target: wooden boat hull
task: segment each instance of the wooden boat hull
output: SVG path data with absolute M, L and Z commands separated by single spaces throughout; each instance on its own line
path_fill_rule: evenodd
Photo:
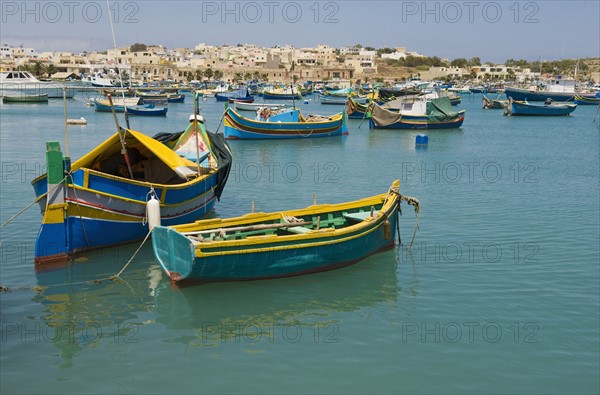
M 24 94 L 22 95 L 11 95 L 3 96 L 3 102 L 6 103 L 48 103 L 48 94 L 42 94 L 32 95 Z
M 268 108 L 274 110 L 282 109 L 288 106 L 285 104 L 260 103 L 247 103 L 237 101 L 239 102 L 235 102 L 235 109 L 238 111 L 250 111 L 255 112 L 261 108 Z
M 585 97 L 577 95 L 574 98 L 574 103 L 580 105 L 599 105 L 600 103 L 600 97 Z
M 376 125 L 372 118 L 369 119 L 370 128 L 375 129 L 443 129 L 458 128 L 462 126 L 465 117 L 464 115 L 448 121 L 434 122 L 430 121 L 427 116 L 403 116 L 402 120 L 389 125 L 383 126 Z
M 347 103 L 346 110 L 348 118 L 353 119 L 359 119 L 370 118 L 370 114 L 368 112 L 368 106 L 365 104 L 357 103 L 353 98 L 349 98 Z
M 139 106 L 127 107 L 127 112 L 132 115 L 145 116 L 166 116 L 168 109 L 167 107 L 156 108 Z
M 72 256 L 88 250 L 118 245 L 142 239 L 148 233 L 147 216 L 147 201 L 151 192 L 155 193 L 160 202 L 161 223 L 172 225 L 194 221 L 204 216 L 212 210 L 226 182 L 231 158 L 219 162 L 218 168 L 205 169 L 205 173 L 190 180 L 173 183 L 163 183 L 157 179 L 152 182 L 125 178 L 85 167 L 74 168 L 70 176 L 49 191 L 47 173 L 31 181 L 44 218 L 35 245 L 35 264 L 43 264 L 67 259 Z M 146 136 L 139 136 L 135 138 L 146 144 L 152 139 L 151 151 L 166 150 L 176 157 L 178 156 L 161 143 Z M 107 142 L 115 140 L 115 135 L 101 145 L 108 147 Z M 128 140 L 128 147 L 132 147 L 135 140 Z M 87 155 L 93 154 L 95 158 L 96 150 Z
M 217 281 L 250 280 L 293 276 L 334 269 L 355 263 L 377 252 L 394 247 L 400 198 L 397 194 L 391 192 L 353 202 L 330 205 L 311 206 L 305 209 L 270 214 L 260 213 L 224 220 L 219 219 L 202 221 L 187 225 L 155 228 L 152 235 L 154 252 L 165 272 L 173 281 Z M 196 230 L 223 228 L 240 225 L 260 224 L 266 222 L 274 223 L 287 216 L 298 218 L 311 218 L 315 222 L 317 217 L 321 218 L 322 228 L 303 231 L 299 234 L 289 231 L 267 232 L 263 235 L 238 239 L 235 235 L 221 239 L 197 242 L 187 237 L 184 233 Z M 356 223 L 342 225 L 342 221 L 350 221 L 343 212 L 354 212 L 360 209 L 364 219 Z M 369 211 L 374 208 L 373 216 L 369 218 Z M 396 190 L 400 185 L 395 182 Z
M 230 108 L 227 108 L 224 118 L 224 134 L 227 139 L 296 139 L 337 136 L 347 134 L 347 130 L 345 120 L 345 116 L 341 113 L 331 116 L 329 120 L 322 122 L 270 122 L 256 121 L 242 116 Z
M 265 100 L 299 100 L 303 99 L 301 93 L 293 94 L 279 94 L 275 93 L 263 92 L 262 95 Z
M 179 94 L 175 95 L 170 95 L 168 98 L 168 103 L 183 103 L 185 100 L 185 95 L 183 94 Z
M 533 104 L 517 101 L 510 99 L 506 108 L 505 115 L 518 116 L 565 116 L 571 114 L 576 108 L 578 104 L 562 104 L 540 105 Z

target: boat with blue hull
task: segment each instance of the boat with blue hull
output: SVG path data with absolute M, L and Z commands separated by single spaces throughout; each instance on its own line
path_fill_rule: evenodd
M 228 102 L 230 99 L 241 100 L 249 100 L 254 99 L 254 96 L 250 95 L 248 89 L 244 88 L 225 92 L 220 92 L 215 94 L 216 101 L 224 101 Z
M 576 81 L 571 79 L 556 78 L 554 79 L 550 79 L 547 83 L 537 86 L 532 86 L 526 89 L 512 86 L 505 86 L 505 94 L 507 98 L 511 98 L 516 101 L 545 101 L 549 99 L 562 102 L 574 100 L 575 95 L 587 98 L 593 98 L 596 93 L 586 93 L 577 91 Z
M 595 97 L 583 97 L 579 95 L 575 95 L 574 100 L 575 98 L 574 103 L 580 105 L 600 105 L 600 93 L 596 93 Z
M 440 129 L 459 128 L 463 124 L 465 116 L 465 111 L 463 110 L 457 112 L 453 110 L 450 101 L 447 97 L 442 97 L 430 100 L 410 101 L 401 103 L 399 108 L 391 110 L 384 108 L 376 103 L 372 103 L 370 108 L 371 116 L 369 120 L 370 128 L 375 129 Z
M 370 114 L 368 110 L 369 105 L 356 102 L 351 96 L 346 103 L 346 111 L 348 119 L 359 119 L 370 118 Z
M 251 280 L 293 276 L 329 270 L 353 264 L 377 252 L 392 248 L 395 243 L 399 206 L 403 200 L 414 206 L 418 213 L 419 201 L 399 194 L 399 181 L 395 181 L 387 193 L 347 203 L 314 205 L 303 209 L 269 213 L 255 213 L 228 219 L 211 219 L 173 227 L 155 227 L 152 233 L 153 250 L 164 271 L 172 281 L 220 281 Z
M 156 107 L 152 105 L 145 106 L 141 106 L 137 106 L 127 107 L 127 111 L 130 115 L 147 116 L 166 116 L 168 111 L 168 107 Z
M 231 108 L 226 108 L 224 116 L 224 134 L 227 139 L 297 139 L 323 137 L 339 136 L 348 134 L 345 113 L 340 113 L 329 116 L 311 115 L 304 117 L 298 109 L 291 110 L 275 115 L 266 115 L 262 114 L 260 120 L 256 120 L 244 117 L 239 114 Z
M 63 156 L 58 142 L 47 142 L 47 173 L 33 180 L 32 184 L 43 215 L 42 223 L 36 240 L 35 251 L 35 263 L 40 264 L 66 260 L 74 255 L 88 250 L 122 244 L 142 239 L 149 231 L 147 223 L 147 202 L 153 198 L 159 201 L 161 222 L 166 225 L 185 223 L 199 219 L 210 212 L 222 193 L 231 163 L 231 154 L 222 136 L 207 133 L 202 123 L 192 121 L 186 130 L 179 135 L 198 136 L 209 149 L 210 154 L 199 166 L 193 161 L 180 156 L 175 147 L 171 148 L 159 141 L 136 131 L 122 129 L 71 165 L 70 159 Z
M 504 115 L 519 116 L 565 116 L 571 114 L 577 108 L 577 104 L 567 103 L 555 103 L 550 100 L 543 104 L 533 104 L 514 100 L 510 97 L 506 105 Z

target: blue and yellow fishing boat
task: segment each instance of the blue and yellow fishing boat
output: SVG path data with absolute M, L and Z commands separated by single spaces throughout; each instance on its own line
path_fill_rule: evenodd
M 586 97 L 578 95 L 574 95 L 574 103 L 580 105 L 599 105 L 600 103 L 600 93 L 599 93 L 594 97 Z
M 69 158 L 63 156 L 58 142 L 47 142 L 47 173 L 33 180 L 32 184 L 44 217 L 35 244 L 35 262 L 39 264 L 66 259 L 77 253 L 92 249 L 117 245 L 141 239 L 148 233 L 147 218 L 147 201 L 157 199 L 160 204 L 160 217 L 163 224 L 170 225 L 190 222 L 199 219 L 212 210 L 225 185 L 231 164 L 231 155 L 222 135 L 207 133 L 201 119 L 192 121 L 184 132 L 167 136 L 173 149 L 155 139 L 133 130 L 122 129 L 71 165 Z M 186 154 L 191 143 L 199 145 L 194 155 Z M 195 162 L 183 156 L 198 158 Z
M 457 112 L 451 109 L 450 100 L 446 97 L 442 97 L 429 100 L 410 101 L 401 103 L 400 108 L 391 110 L 382 107 L 373 102 L 370 107 L 371 113 L 370 124 L 370 128 L 379 129 L 439 129 L 458 128 L 463 124 L 465 111 L 463 110 Z
M 370 105 L 357 102 L 353 97 L 349 97 L 346 106 L 346 111 L 348 118 L 353 119 L 362 119 L 366 118 L 367 120 L 371 116 L 368 110 L 369 106 Z
M 311 115 L 304 117 L 299 110 L 291 110 L 275 115 L 270 115 L 270 111 L 261 112 L 260 120 L 255 120 L 241 116 L 236 111 L 231 108 L 226 108 L 224 116 L 224 134 L 227 139 L 284 139 L 307 138 L 337 136 L 348 134 L 346 126 L 345 112 L 338 113 L 331 116 L 325 116 Z
M 399 194 L 400 183 L 397 179 L 387 193 L 347 203 L 314 205 L 303 209 L 271 213 L 255 213 L 228 219 L 212 219 L 171 227 L 155 227 L 152 234 L 154 253 L 167 275 L 174 281 L 188 280 L 211 281 L 248 280 L 292 276 L 334 269 L 355 263 L 377 252 L 394 247 L 400 203 L 403 199 L 419 211 L 419 201 Z

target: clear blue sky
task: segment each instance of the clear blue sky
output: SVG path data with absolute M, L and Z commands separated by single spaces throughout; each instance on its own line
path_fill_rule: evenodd
M 266 46 L 290 44 L 299 47 L 326 44 L 337 47 L 359 43 L 377 48 L 401 46 L 431 56 L 450 58 L 479 56 L 482 61 L 502 62 L 508 58 L 536 60 L 542 57 L 547 60 L 578 57 L 600 57 L 600 0 L 526 1 L 366 1 L 266 1 L 111 1 L 117 46 L 125 46 L 137 42 L 165 45 L 169 48 L 180 47 L 192 48 L 201 41 L 213 45 L 251 43 Z M 11 1 L 1 0 L 0 5 L 0 40 L 4 43 L 33 47 L 37 50 L 74 51 L 104 50 L 113 46 L 106 1 Z

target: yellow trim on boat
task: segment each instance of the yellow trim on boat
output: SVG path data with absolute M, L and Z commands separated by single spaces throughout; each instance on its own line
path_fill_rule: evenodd
M 59 204 L 52 204 L 48 205 L 44 213 L 44 218 L 43 216 L 42 224 L 60 224 L 64 223 L 64 214 L 65 206 L 64 202 Z

